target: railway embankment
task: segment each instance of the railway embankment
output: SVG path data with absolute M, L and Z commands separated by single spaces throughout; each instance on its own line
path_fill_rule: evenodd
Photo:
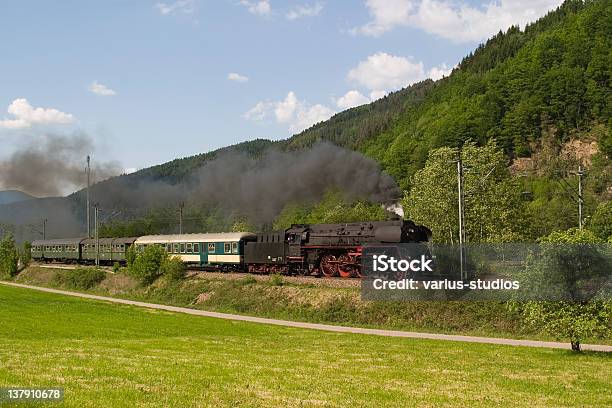
M 529 331 L 522 326 L 520 317 L 502 302 L 482 301 L 477 302 L 455 301 L 372 302 L 361 300 L 358 280 L 324 279 L 304 277 L 256 276 L 244 274 L 202 273 L 189 272 L 184 279 L 172 281 L 161 277 L 150 285 L 143 285 L 124 273 L 106 273 L 101 280 L 89 267 L 75 270 L 90 275 L 90 279 L 73 279 L 74 271 L 49 267 L 31 266 L 20 273 L 13 281 L 21 283 L 54 288 L 75 290 L 92 294 L 213 311 L 288 320 L 387 329 L 496 337 L 554 340 Z M 595 339 L 600 344 L 612 343 L 605 340 Z

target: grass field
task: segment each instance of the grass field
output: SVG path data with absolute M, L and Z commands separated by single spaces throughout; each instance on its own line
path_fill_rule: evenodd
M 312 331 L 221 320 L 149 310 L 8 287 L 0 286 L 0 386 L 65 386 L 65 405 L 74 407 L 93 406 L 294 406 L 530 406 L 611 406 L 612 398 L 609 392 L 612 375 L 612 358 L 609 354 L 593 353 L 575 354 L 568 351 L 369 336 Z

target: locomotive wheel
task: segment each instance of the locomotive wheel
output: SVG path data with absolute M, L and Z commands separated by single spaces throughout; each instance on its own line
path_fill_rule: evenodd
M 338 266 L 337 264 L 339 275 L 343 278 L 348 278 L 354 276 L 355 274 L 354 260 L 347 254 L 342 254 L 338 259 Z
M 335 256 L 331 254 L 325 254 L 321 259 L 320 263 L 322 274 L 327 277 L 337 276 L 338 272 L 338 268 L 337 261 Z

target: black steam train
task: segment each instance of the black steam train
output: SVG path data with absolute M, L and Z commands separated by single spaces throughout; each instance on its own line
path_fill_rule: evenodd
M 361 277 L 361 257 L 364 244 L 425 242 L 431 239 L 431 231 L 427 228 L 405 220 L 360 222 L 342 224 L 328 224 L 294 225 L 286 231 L 256 234 L 256 241 L 246 242 L 244 254 L 244 267 L 251 273 L 269 273 L 334 276 L 349 277 Z
M 157 235 L 126 238 L 102 238 L 98 240 L 83 238 L 33 241 L 32 246 L 32 258 L 38 261 L 87 264 L 97 262 L 108 265 L 115 263 L 125 264 L 127 257 L 127 252 L 133 245 L 139 252 L 152 245 L 162 247 L 169 255 L 180 259 L 189 266 L 205 270 L 236 271 L 247 271 L 253 273 L 355 277 L 362 277 L 360 263 L 364 244 L 374 244 L 424 242 L 429 241 L 432 233 L 427 227 L 415 225 L 412 221 L 394 220 L 390 221 L 359 222 L 343 224 L 323 224 L 295 225 L 284 231 L 254 234 L 247 232 L 193 234 Z

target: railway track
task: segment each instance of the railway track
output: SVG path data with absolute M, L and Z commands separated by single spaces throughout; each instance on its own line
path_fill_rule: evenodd
M 293 276 L 282 275 L 283 282 L 299 284 L 309 284 L 318 286 L 356 288 L 360 287 L 361 283 L 360 279 L 349 279 L 338 277 Z M 247 277 L 251 277 L 258 281 L 265 282 L 271 279 L 272 275 L 265 275 L 242 272 L 227 272 L 205 271 L 193 268 L 187 268 L 187 277 L 194 279 L 203 278 L 208 278 L 234 280 L 246 279 Z M 86 265 L 72 264 L 50 263 L 33 263 L 29 266 L 50 269 L 72 270 L 79 268 L 89 268 L 94 266 Z M 108 273 L 114 273 L 111 267 L 105 266 L 98 266 Z

